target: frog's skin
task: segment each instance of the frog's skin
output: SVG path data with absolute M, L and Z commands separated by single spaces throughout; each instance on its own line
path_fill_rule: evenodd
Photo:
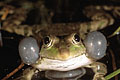
M 105 64 L 98 62 L 94 59 L 91 58 L 87 56 L 86 55 L 87 52 L 82 40 L 84 40 L 86 36 L 86 33 L 94 31 L 105 28 L 105 27 L 113 24 L 114 23 L 114 19 L 111 16 L 111 15 L 103 11 L 106 9 L 101 10 L 101 9 L 100 5 L 99 8 L 91 6 L 87 7 L 86 7 L 84 12 L 87 16 L 88 17 L 92 19 L 90 22 L 76 23 L 62 23 L 50 24 L 46 26 L 40 25 L 35 25 L 32 27 L 27 26 L 29 25 L 21 25 L 19 22 L 24 20 L 25 19 L 21 18 L 18 20 L 18 23 L 13 20 L 14 24 L 10 23 L 9 19 L 11 19 L 11 17 L 8 17 L 3 23 L 2 30 L 5 30 L 9 32 L 13 32 L 21 35 L 28 36 L 33 36 L 37 39 L 38 43 L 44 40 L 42 39 L 47 36 L 51 39 L 50 45 L 49 47 L 47 46 L 43 43 L 43 45 L 38 45 L 41 46 L 40 54 L 40 58 L 33 64 L 31 64 L 32 68 L 30 68 L 24 71 L 23 74 L 19 79 L 24 80 L 31 80 L 33 75 L 39 72 L 40 71 L 54 70 L 59 71 L 67 71 L 79 68 L 88 67 L 86 68 L 91 68 L 95 74 L 93 78 L 93 80 L 99 80 L 97 79 L 104 80 L 104 76 L 107 72 L 107 69 Z M 80 42 L 76 43 L 77 44 L 73 43 L 75 33 L 76 35 L 77 33 L 80 37 Z M 24 17 L 27 12 L 21 16 Z M 116 9 L 112 7 L 111 7 L 112 8 L 108 10 Z M 9 27 L 5 27 L 9 24 L 8 23 L 10 24 Z M 19 11 L 19 9 L 15 10 L 18 11 Z M 18 14 L 17 12 L 14 14 Z M 117 12 L 116 14 L 118 15 Z M 61 37 L 63 38 L 60 38 Z

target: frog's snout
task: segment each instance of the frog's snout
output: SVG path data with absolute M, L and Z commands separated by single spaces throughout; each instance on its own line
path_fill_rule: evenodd
M 69 49 L 64 48 L 60 48 L 59 50 L 59 54 L 62 59 L 67 59 L 70 55 Z

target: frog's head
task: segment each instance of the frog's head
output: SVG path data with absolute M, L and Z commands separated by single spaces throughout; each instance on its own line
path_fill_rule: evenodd
M 44 69 L 65 71 L 70 70 L 83 66 L 85 66 L 92 63 L 97 60 L 102 58 L 105 54 L 106 48 L 106 43 L 107 43 L 105 38 L 103 34 L 99 32 L 92 32 L 90 33 L 89 33 L 85 40 L 82 41 L 80 38 L 79 34 L 75 33 L 69 34 L 71 35 L 61 36 L 56 36 L 52 35 L 43 37 L 41 41 L 42 41 L 42 44 L 39 48 L 38 44 L 41 44 L 35 38 L 31 38 L 31 37 L 23 39 L 20 44 L 19 47 L 19 52 L 22 59 L 24 63 L 29 64 L 33 64 L 33 66 L 39 69 Z
M 52 36 L 52 35 L 44 37 L 43 42 L 43 46 L 41 47 L 40 56 L 44 58 L 60 60 L 66 60 L 74 57 L 79 56 L 85 53 L 86 50 L 80 38 L 79 34 L 75 33 L 72 34 L 67 36 L 59 36 L 55 37 L 57 36 Z

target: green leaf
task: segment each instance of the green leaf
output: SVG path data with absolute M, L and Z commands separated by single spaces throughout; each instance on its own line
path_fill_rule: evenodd
M 105 79 L 108 80 L 117 75 L 120 73 L 120 69 L 119 69 L 115 71 L 106 76 Z

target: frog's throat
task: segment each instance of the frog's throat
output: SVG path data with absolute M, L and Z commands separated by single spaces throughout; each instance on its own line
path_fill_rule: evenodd
M 41 63 L 37 65 L 32 65 L 38 69 L 43 70 L 52 70 L 63 71 L 67 71 L 72 70 L 77 68 L 86 66 L 87 65 L 92 63 L 92 60 L 88 58 L 87 58 L 85 54 L 83 54 L 83 55 L 69 59 L 64 61 L 58 60 L 48 59 L 44 58 L 41 62 Z

